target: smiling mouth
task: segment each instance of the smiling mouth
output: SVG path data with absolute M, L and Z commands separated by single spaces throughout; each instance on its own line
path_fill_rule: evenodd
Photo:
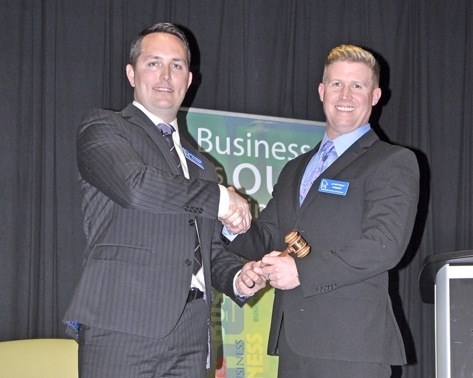
M 355 107 L 351 106 L 335 106 L 337 110 L 344 112 L 351 112 L 355 110 Z
M 155 87 L 154 90 L 158 92 L 170 93 L 174 91 L 170 88 L 166 87 Z

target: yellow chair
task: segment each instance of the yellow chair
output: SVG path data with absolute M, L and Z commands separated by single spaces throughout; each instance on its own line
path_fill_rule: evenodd
M 25 340 L 6 341 L 0 342 L 0 378 L 78 378 L 78 345 L 73 339 L 29 339 Z

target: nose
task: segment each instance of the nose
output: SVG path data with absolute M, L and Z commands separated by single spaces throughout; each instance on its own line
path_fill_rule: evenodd
M 162 80 L 169 81 L 170 79 L 170 67 L 164 64 L 160 72 L 160 77 Z
M 340 93 L 341 98 L 346 99 L 351 97 L 351 90 L 350 86 L 346 85 L 345 85 Z

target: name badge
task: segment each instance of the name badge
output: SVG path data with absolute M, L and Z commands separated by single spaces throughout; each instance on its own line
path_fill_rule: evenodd
M 322 179 L 318 190 L 321 192 L 325 193 L 339 195 L 344 197 L 347 193 L 349 185 L 349 182 L 340 181 L 327 179 Z
M 204 169 L 204 165 L 203 161 L 194 155 L 184 148 L 183 147 L 183 151 L 185 156 L 188 160 L 196 165 L 202 169 Z

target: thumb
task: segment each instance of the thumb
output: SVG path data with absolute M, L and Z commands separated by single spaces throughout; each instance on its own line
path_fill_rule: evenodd
M 262 258 L 262 262 L 266 265 L 273 265 L 273 261 L 275 261 L 275 260 L 280 253 L 281 252 L 275 251 L 272 252 L 266 255 Z

